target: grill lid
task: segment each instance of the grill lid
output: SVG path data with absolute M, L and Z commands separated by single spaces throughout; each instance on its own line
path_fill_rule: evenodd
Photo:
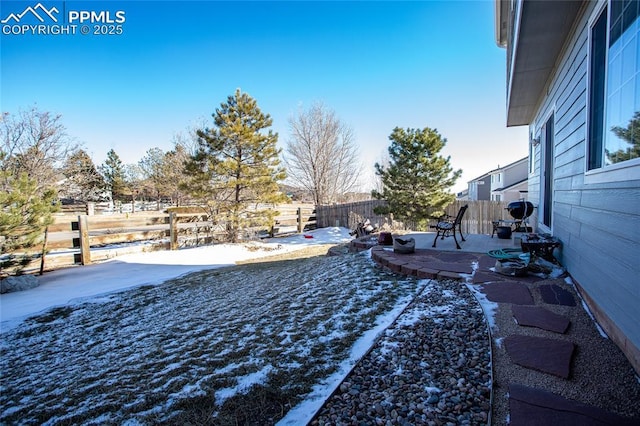
M 534 207 L 531 202 L 527 201 L 519 200 L 521 201 L 515 201 L 508 204 L 507 209 L 510 215 L 515 219 L 521 220 L 529 217 L 533 213 Z

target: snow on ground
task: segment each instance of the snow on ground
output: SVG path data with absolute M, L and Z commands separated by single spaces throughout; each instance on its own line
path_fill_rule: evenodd
M 352 239 L 347 228 L 330 227 L 282 238 L 267 239 L 262 242 L 252 242 L 245 244 L 223 244 L 172 251 L 160 251 L 139 253 L 121 256 L 102 263 L 53 271 L 38 278 L 40 285 L 31 290 L 0 295 L 0 332 L 9 330 L 26 317 L 52 307 L 65 305 L 74 300 L 144 285 L 153 285 L 192 272 L 234 265 L 238 261 L 285 253 L 319 244 L 336 244 L 350 241 Z
M 23 292 L 1 295 L 3 327 L 0 343 L 0 423 L 13 424 L 109 423 L 128 424 L 169 423 L 260 423 L 268 412 L 274 420 L 293 407 L 284 422 L 304 424 L 368 348 L 381 330 L 385 329 L 425 284 L 414 279 L 400 277 L 376 268 L 367 253 L 361 254 L 247 265 L 236 269 L 216 270 L 242 258 L 273 255 L 312 244 L 349 241 L 348 229 L 330 228 L 309 233 L 313 238 L 295 236 L 264 243 L 272 252 L 245 245 L 226 245 L 125 256 L 100 264 L 47 273 L 40 287 Z M 251 410 L 236 409 L 243 404 L 252 409 L 261 404 L 259 418 L 236 416 L 251 416 Z

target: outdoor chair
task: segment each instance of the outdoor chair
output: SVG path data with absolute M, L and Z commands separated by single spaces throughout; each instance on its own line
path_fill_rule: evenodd
M 436 243 L 439 236 L 442 239 L 453 235 L 457 250 L 461 248 L 456 237 L 456 227 L 462 240 L 465 241 L 464 237 L 461 230 L 461 221 L 469 205 L 463 205 L 460 209 L 455 217 L 447 215 L 441 217 L 436 225 L 432 225 L 431 228 L 435 228 L 437 231 L 432 247 L 436 247 Z

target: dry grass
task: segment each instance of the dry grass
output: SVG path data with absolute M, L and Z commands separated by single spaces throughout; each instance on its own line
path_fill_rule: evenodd
M 278 256 L 259 263 L 196 273 L 155 286 L 147 286 L 91 300 L 82 304 L 55 309 L 26 321 L 20 326 L 3 334 L 0 346 L 0 423 L 7 424 L 249 424 L 273 424 L 349 357 L 353 343 L 376 324 L 376 318 L 407 302 L 417 293 L 420 284 L 412 279 L 403 279 L 376 269 L 366 254 L 285 260 Z M 326 248 L 315 248 L 297 254 L 313 256 Z
M 238 261 L 237 264 L 242 265 L 256 263 L 264 263 L 284 260 L 305 259 L 312 257 L 314 257 L 326 255 L 330 248 L 335 246 L 335 244 L 318 244 L 293 251 L 276 255 Z

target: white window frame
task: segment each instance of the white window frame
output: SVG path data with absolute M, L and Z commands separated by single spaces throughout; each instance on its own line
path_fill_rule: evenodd
M 609 26 L 611 7 L 609 0 L 600 0 L 592 12 L 588 20 L 587 27 L 588 44 L 587 55 L 587 62 L 589 65 L 587 68 L 587 95 L 585 117 L 586 128 L 585 135 L 585 164 L 584 184 L 597 184 L 610 183 L 633 180 L 640 180 L 640 158 L 633 159 L 609 165 L 602 165 L 598 168 L 589 170 L 589 134 L 588 130 L 590 125 L 589 120 L 589 112 L 591 108 L 590 102 L 591 62 L 592 28 L 605 7 L 607 7 L 607 41 L 605 77 L 605 83 L 607 80 L 609 46 L 608 48 L 609 32 Z M 606 118 L 607 109 L 606 92 L 605 87 L 605 94 L 603 119 Z

